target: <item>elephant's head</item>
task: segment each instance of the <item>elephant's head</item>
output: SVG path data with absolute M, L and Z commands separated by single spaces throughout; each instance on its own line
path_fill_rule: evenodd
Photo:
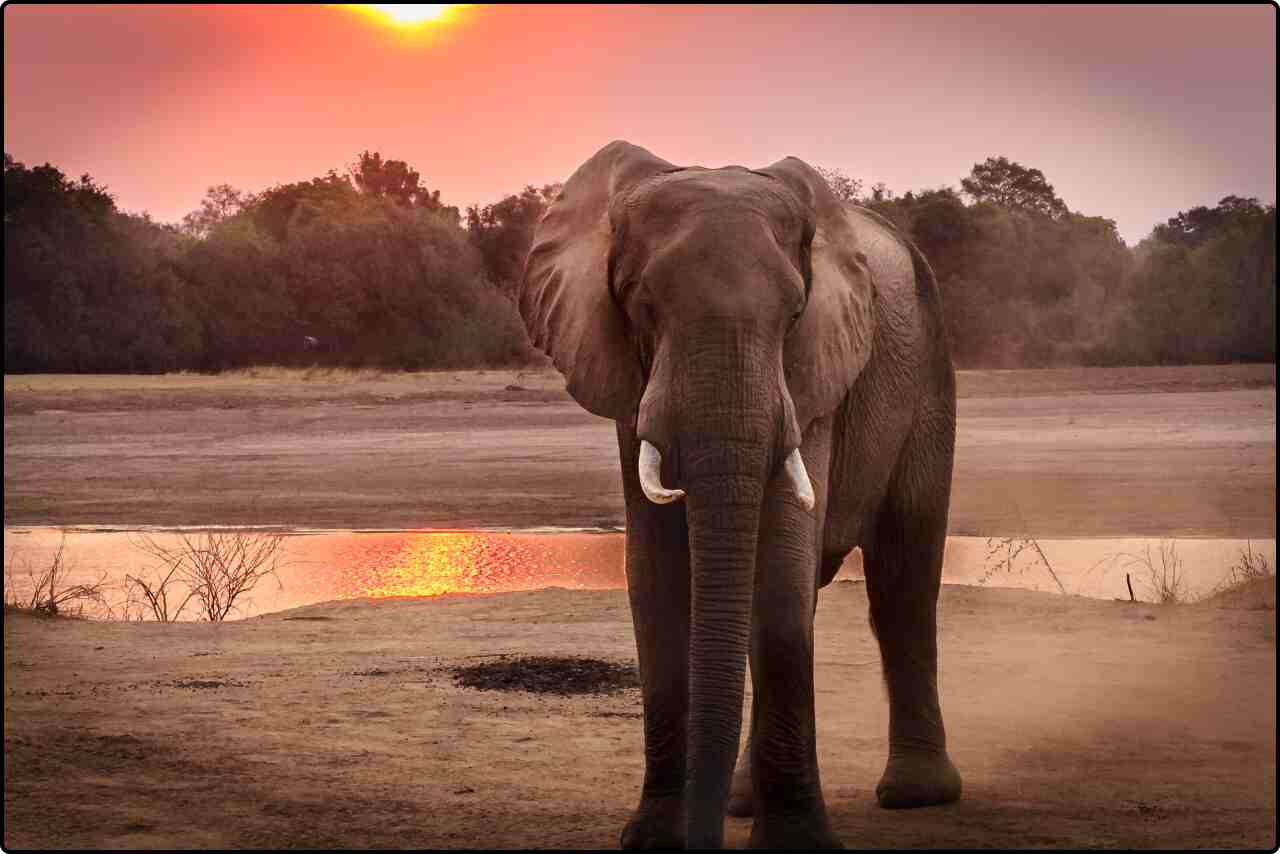
M 783 490 L 809 510 L 814 500 L 797 450 L 807 424 L 838 406 L 870 355 L 872 294 L 864 256 L 856 251 L 843 208 L 815 170 L 791 157 L 764 169 L 677 167 L 628 142 L 613 142 L 577 169 L 536 229 L 520 293 L 520 309 L 534 342 L 552 357 L 573 397 L 588 410 L 631 426 L 641 443 L 638 468 L 645 493 L 655 503 L 686 499 L 692 571 L 688 768 L 689 844 L 718 839 L 739 733 L 761 504 L 769 490 Z

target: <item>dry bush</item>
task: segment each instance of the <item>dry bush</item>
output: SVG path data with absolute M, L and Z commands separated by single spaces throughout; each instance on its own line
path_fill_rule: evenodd
M 1209 595 L 1215 595 L 1240 588 L 1258 580 L 1274 576 L 1274 568 L 1270 566 L 1265 556 L 1261 554 L 1253 552 L 1251 542 L 1247 540 L 1245 548 L 1241 550 L 1240 556 L 1235 564 L 1229 567 L 1226 577 L 1213 588 Z
M 264 580 L 273 579 L 279 585 L 277 572 L 282 554 L 284 535 L 253 532 L 218 532 L 176 535 L 178 542 L 170 546 L 147 535 L 140 535 L 133 544 L 160 562 L 150 579 L 129 576 L 130 586 L 149 607 L 154 618 L 164 622 L 175 621 L 193 599 L 203 618 L 213 622 L 221 622 L 247 600 L 249 594 Z
M 1097 564 L 1111 563 L 1125 570 L 1127 576 L 1133 571 L 1154 602 L 1165 604 L 1177 604 L 1191 601 L 1183 562 L 1176 552 L 1176 540 L 1161 540 L 1154 557 L 1149 543 L 1145 545 L 1142 552 L 1128 552 L 1109 555 Z
M 195 591 L 185 576 L 186 560 L 168 560 L 168 553 L 151 538 L 144 535 L 137 538 L 131 538 L 131 544 L 160 559 L 162 565 L 148 576 L 126 574 L 124 583 L 126 595 L 121 619 L 141 619 L 149 611 L 152 618 L 159 622 L 173 622 L 177 620 L 195 595 Z
M 984 563 L 985 569 L 978 583 L 985 584 L 998 572 L 1004 572 L 1024 574 L 1029 567 L 1025 565 L 1015 569 L 1017 558 L 1025 551 L 1032 552 L 1033 560 L 1030 566 L 1042 565 L 1057 585 L 1061 593 L 1065 595 L 1067 591 L 1052 567 L 1036 539 L 1028 537 L 1013 537 L 995 538 L 987 538 L 987 555 Z
M 1273 576 L 1274 570 L 1263 555 L 1252 551 L 1251 541 L 1246 540 L 1246 546 L 1242 551 L 1237 563 L 1230 567 L 1227 582 L 1227 586 L 1234 586 Z
M 63 533 L 56 551 L 48 566 L 37 572 L 27 561 L 22 568 L 27 578 L 27 585 L 20 582 L 15 571 L 16 553 L 11 555 L 5 567 L 4 589 L 6 605 L 50 616 L 83 616 L 86 603 L 105 609 L 104 587 L 106 582 L 106 573 L 93 584 L 66 584 L 70 569 L 65 554 L 66 533 Z M 26 596 L 17 592 L 20 587 L 27 589 Z

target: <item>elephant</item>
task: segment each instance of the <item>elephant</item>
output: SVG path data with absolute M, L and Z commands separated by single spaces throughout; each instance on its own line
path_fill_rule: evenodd
M 961 779 L 948 754 L 937 688 L 936 609 L 947 523 L 955 434 L 955 382 L 934 274 L 917 248 L 883 217 L 837 199 L 816 169 L 791 156 L 762 169 L 679 167 L 625 141 L 614 141 L 580 166 L 537 223 L 518 289 L 518 307 L 533 343 L 551 358 L 578 404 L 616 424 L 626 515 L 625 567 L 643 697 L 644 775 L 639 805 L 621 833 L 621 847 L 722 847 L 726 814 L 753 815 L 751 844 L 769 847 L 841 847 L 828 818 L 817 767 L 814 691 L 814 619 L 817 597 L 855 547 L 862 547 L 872 630 L 878 639 L 890 711 L 888 762 L 875 792 L 881 807 L 911 807 L 951 802 L 960 796 Z M 738 765 L 748 660 L 754 689 L 747 746 Z

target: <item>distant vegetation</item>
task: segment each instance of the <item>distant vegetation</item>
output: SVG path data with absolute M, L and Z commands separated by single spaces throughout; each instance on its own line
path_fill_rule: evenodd
M 536 361 L 511 298 L 534 226 L 560 186 L 529 187 L 494 204 L 460 209 L 445 204 L 407 163 L 364 151 L 346 170 L 249 194 L 225 184 L 210 188 L 200 207 L 173 226 L 119 211 L 111 194 L 86 174 L 74 181 L 50 164 L 30 168 L 4 154 L 4 359 L 7 373 L 212 371 L 260 364 L 362 366 L 402 369 L 516 366 Z M 938 274 L 955 361 L 963 368 L 1275 361 L 1275 209 L 1250 198 L 1226 197 L 1216 206 L 1179 212 L 1134 248 L 1124 246 L 1112 220 L 1070 211 L 1039 170 L 991 157 L 953 187 L 896 194 L 880 183 L 864 193 L 863 182 L 835 169 L 823 170 L 839 195 L 881 212 L 919 244 Z

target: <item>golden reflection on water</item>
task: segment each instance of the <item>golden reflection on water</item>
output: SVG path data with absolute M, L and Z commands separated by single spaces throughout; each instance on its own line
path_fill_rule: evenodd
M 435 596 L 452 593 L 491 593 L 559 586 L 578 589 L 605 589 L 623 586 L 622 537 L 613 536 L 561 534 L 554 537 L 486 532 L 464 531 L 351 536 L 337 551 L 330 594 L 338 598 Z
M 238 618 L 339 599 L 437 596 L 445 594 L 478 594 L 557 587 L 573 589 L 625 589 L 624 536 L 619 533 L 514 533 L 471 531 L 425 532 L 297 532 L 287 538 L 277 584 L 264 582 L 239 603 Z M 50 563 L 66 533 L 66 585 L 103 582 L 107 600 L 118 615 L 125 593 L 125 575 L 150 572 L 148 558 L 133 545 L 134 533 L 6 527 L 3 544 L 7 598 L 30 596 L 29 571 L 37 576 Z M 1124 568 L 1104 561 L 1108 555 L 1140 551 L 1153 541 L 1133 538 L 1100 540 L 1039 540 L 1069 593 L 1102 598 L 1127 597 Z M 1198 540 L 1189 538 L 1178 541 L 1178 555 L 1184 562 L 1192 597 L 1209 592 L 1247 544 L 1242 540 Z M 979 537 L 950 537 L 948 541 L 943 580 L 947 583 L 976 584 L 986 573 L 987 540 Z M 990 579 L 989 585 L 1057 590 L 1047 573 L 1032 564 Z M 1275 539 L 1255 541 L 1248 545 L 1275 566 Z M 861 563 L 850 558 L 841 575 L 860 578 Z M 172 543 L 177 534 L 160 532 L 153 536 Z M 189 608 L 182 618 L 195 620 L 197 612 Z M 90 615 L 105 616 L 88 607 Z

